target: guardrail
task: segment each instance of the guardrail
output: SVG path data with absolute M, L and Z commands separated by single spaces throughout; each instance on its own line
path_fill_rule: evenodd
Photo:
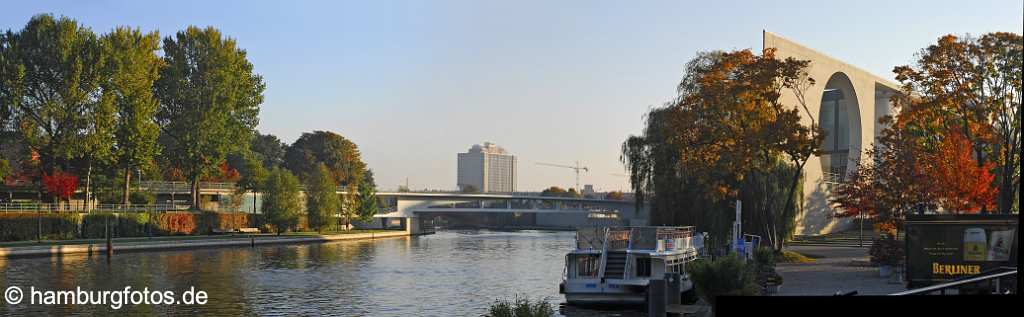
M 954 289 L 958 290 L 962 287 L 972 285 L 982 285 L 987 283 L 990 289 L 993 290 L 993 294 L 1003 294 L 1005 289 L 1008 293 L 1011 289 L 1002 287 L 1001 279 L 1011 279 L 1016 283 L 1017 267 L 1001 267 L 968 277 L 966 277 L 943 283 L 892 294 L 894 296 L 917 295 L 929 295 L 937 292 L 941 295 L 947 295 L 947 290 Z M 1012 291 L 1016 293 L 1016 285 L 1014 285 Z

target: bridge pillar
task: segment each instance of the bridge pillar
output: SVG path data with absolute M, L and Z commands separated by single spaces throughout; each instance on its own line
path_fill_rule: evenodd
M 422 231 L 419 217 L 405 217 L 405 231 L 411 235 L 417 235 L 422 233 Z

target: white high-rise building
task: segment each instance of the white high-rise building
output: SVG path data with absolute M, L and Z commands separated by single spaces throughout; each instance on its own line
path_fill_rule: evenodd
M 516 183 L 516 157 L 508 153 L 502 148 L 490 142 L 484 142 L 483 145 L 474 145 L 465 153 L 458 153 L 458 167 L 457 184 L 460 190 L 467 191 L 492 192 L 514 192 Z

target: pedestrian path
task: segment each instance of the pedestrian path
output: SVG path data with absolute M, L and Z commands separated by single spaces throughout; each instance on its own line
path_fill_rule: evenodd
M 905 285 L 896 282 L 891 278 L 880 277 L 878 267 L 869 263 L 868 250 L 860 248 L 824 246 L 790 246 L 786 249 L 798 252 L 802 254 L 813 255 L 817 260 L 812 263 L 779 263 L 776 267 L 777 272 L 783 277 L 783 282 L 777 295 L 791 296 L 810 295 L 830 296 L 838 292 L 845 293 L 857 291 L 859 295 L 881 295 L 890 294 L 906 290 Z

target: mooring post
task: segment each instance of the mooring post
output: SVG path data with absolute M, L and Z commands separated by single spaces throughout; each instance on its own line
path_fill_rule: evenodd
M 667 286 L 666 294 L 667 300 L 667 305 L 677 305 L 681 304 L 681 290 L 682 282 L 681 278 L 680 273 L 665 273 L 665 278 Z
M 113 252 L 109 221 L 111 217 L 111 214 L 104 218 L 106 219 L 105 224 L 106 247 L 106 253 L 108 257 L 112 256 Z
M 648 305 L 647 312 L 647 316 L 656 317 L 661 317 L 666 316 L 666 287 L 666 282 L 663 278 L 658 280 L 650 280 L 648 286 L 648 296 L 647 301 Z

